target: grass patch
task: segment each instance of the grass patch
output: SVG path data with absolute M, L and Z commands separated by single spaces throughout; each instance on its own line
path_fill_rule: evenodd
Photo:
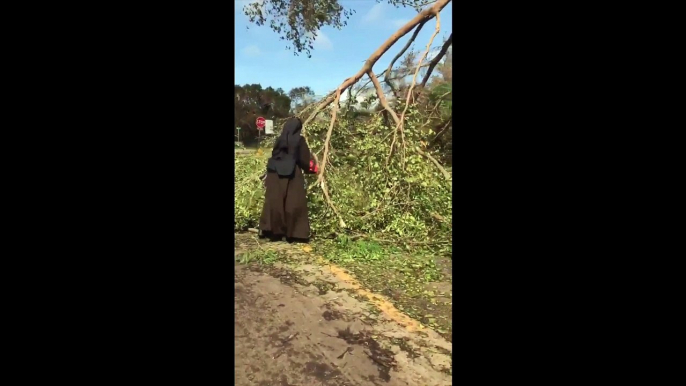
M 255 263 L 261 265 L 271 265 L 280 260 L 280 254 L 276 251 L 265 249 L 259 249 L 253 250 L 246 251 L 237 256 L 236 259 L 240 264 L 250 264 Z
M 450 340 L 452 340 L 452 309 L 451 276 L 445 274 L 436 262 L 437 256 L 434 251 L 423 249 L 416 249 L 411 253 L 397 246 L 384 244 L 371 240 L 358 239 L 354 240 L 345 236 L 340 236 L 334 240 L 322 240 L 315 243 L 316 252 L 328 260 L 349 270 L 367 287 L 374 292 L 383 294 L 389 298 L 398 309 L 426 325 L 430 326 Z M 433 283 L 442 284 L 443 291 L 430 289 Z M 443 255 L 443 260 L 452 261 Z
M 325 240 L 318 243 L 318 245 L 328 260 L 354 270 L 362 270 L 378 277 L 385 275 L 394 270 L 397 274 L 402 274 L 404 282 L 422 284 L 441 280 L 443 276 L 435 263 L 433 255 L 420 250 L 410 253 L 392 245 L 385 245 L 375 241 L 362 239 L 354 240 L 342 234 L 334 240 Z

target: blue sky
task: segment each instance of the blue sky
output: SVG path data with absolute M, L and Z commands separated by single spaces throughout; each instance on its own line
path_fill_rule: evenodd
M 236 5 L 235 42 L 235 84 L 259 83 L 264 87 L 270 86 L 283 89 L 287 92 L 294 87 L 303 86 L 310 86 L 318 96 L 323 96 L 340 85 L 345 79 L 355 74 L 372 53 L 401 26 L 416 15 L 416 11 L 410 8 L 396 8 L 385 3 L 377 3 L 373 0 L 341 0 L 343 6 L 358 11 L 348 19 L 348 25 L 341 30 L 325 27 L 315 42 L 312 57 L 308 59 L 306 55 L 295 56 L 291 51 L 286 50 L 287 43 L 283 40 L 267 26 L 259 27 L 249 23 L 241 8 L 250 0 L 237 0 Z M 441 30 L 434 40 L 432 47 L 439 47 L 452 31 L 452 2 L 441 11 Z M 394 56 L 400 51 L 411 35 L 411 32 L 398 41 L 375 65 L 374 70 L 377 74 L 384 71 Z M 424 26 L 412 47 L 415 51 L 423 52 L 435 28 L 436 23 L 434 18 Z

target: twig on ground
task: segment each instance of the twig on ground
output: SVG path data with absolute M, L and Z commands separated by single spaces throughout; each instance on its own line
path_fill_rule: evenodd
M 347 353 L 352 353 L 353 349 L 352 347 L 347 347 L 346 349 L 341 355 L 337 356 L 337 359 L 343 359 Z

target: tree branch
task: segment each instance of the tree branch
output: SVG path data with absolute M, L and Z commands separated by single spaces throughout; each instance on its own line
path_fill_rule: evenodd
M 307 130 L 305 128 L 308 123 L 316 117 L 321 110 L 327 106 L 330 102 L 326 104 L 320 103 L 312 114 L 307 118 L 303 124 L 303 131 Z M 332 97 L 336 95 L 336 90 L 335 90 L 331 92 L 325 97 L 325 101 Z
M 328 130 L 324 144 L 324 153 L 322 159 L 321 168 L 316 183 L 321 183 L 321 187 L 324 193 L 327 203 L 335 213 L 339 219 L 339 225 L 343 228 L 347 227 L 342 217 L 333 203 L 330 197 L 324 176 L 328 160 L 330 145 L 330 141 L 338 110 L 338 103 L 340 99 L 340 88 L 336 93 L 330 126 Z
M 386 99 L 382 88 L 380 83 L 372 70 L 368 70 L 370 71 L 367 73 L 375 88 L 381 104 L 384 108 L 392 117 L 397 126 L 400 122 L 400 121 L 395 111 L 390 108 Z
M 427 148 L 430 147 L 441 137 L 445 131 L 446 133 L 447 128 L 451 126 L 452 122 L 452 118 L 451 116 L 442 128 L 431 141 L 427 146 Z
M 403 111 L 401 114 L 399 123 L 397 125 L 396 130 L 399 130 L 401 135 L 401 139 L 403 143 L 403 146 L 405 146 L 405 141 L 404 137 L 403 124 L 406 112 L 407 112 L 412 94 L 412 91 L 416 83 L 416 79 L 423 60 L 427 55 L 429 51 L 435 37 L 440 30 L 440 14 L 438 13 L 435 15 L 436 19 L 436 25 L 435 30 L 430 39 L 422 56 L 421 56 L 416 68 L 410 87 L 408 90 L 407 95 L 405 106 Z M 402 160 L 404 164 L 404 154 Z M 391 152 L 394 150 L 391 148 Z
M 425 6 L 436 2 L 436 0 L 431 0 L 433 1 L 426 1 L 422 3 L 414 3 L 410 1 L 398 1 L 394 4 L 401 5 L 415 8 L 416 9 L 420 9 Z
M 389 76 L 391 74 L 392 68 L 396 61 L 401 57 L 414 41 L 426 22 L 426 21 L 419 23 L 413 34 L 401 51 L 393 58 L 385 72 L 384 82 L 387 84 L 395 96 L 398 100 L 400 97 L 394 87 L 390 81 Z
M 434 163 L 435 165 L 441 172 L 444 176 L 447 182 L 451 180 L 451 176 L 436 159 L 429 154 L 419 149 L 418 148 L 418 153 L 426 157 Z
M 431 7 L 426 9 L 419 13 L 411 20 L 403 26 L 387 39 L 366 61 L 362 68 L 354 75 L 343 82 L 338 88 L 338 92 L 342 93 L 349 87 L 356 82 L 365 74 L 369 71 L 382 55 L 386 52 L 402 37 L 408 33 L 421 22 L 425 22 L 438 15 L 439 13 L 451 0 L 439 0 Z M 316 115 L 319 111 L 333 102 L 335 97 L 329 96 L 321 103 L 309 118 L 305 121 L 303 126 L 306 126 Z
M 421 87 L 424 88 L 434 68 L 438 63 L 445 55 L 449 47 L 452 43 L 452 31 L 449 37 L 443 45 L 437 56 L 432 59 L 428 69 L 421 84 Z
M 333 129 L 337 115 L 338 107 L 338 102 L 340 98 L 340 88 L 336 93 L 332 114 L 332 118 L 330 124 L 326 137 L 324 144 L 324 152 L 323 157 L 321 165 L 320 163 L 321 168 L 317 182 L 318 184 L 324 178 L 324 174 L 326 167 L 328 159 L 328 155 L 330 147 L 330 141 Z
M 381 104 L 384 108 L 391 116 L 396 124 L 396 129 L 400 124 L 401 122 L 395 111 L 391 109 L 385 97 L 382 87 L 377 78 L 374 74 L 372 70 L 367 73 L 375 87 L 378 96 Z M 394 146 L 397 139 L 397 129 L 393 131 L 393 139 L 391 143 L 390 150 L 385 162 L 386 167 L 393 153 Z

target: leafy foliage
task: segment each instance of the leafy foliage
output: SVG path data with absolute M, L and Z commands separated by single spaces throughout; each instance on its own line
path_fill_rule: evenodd
M 265 0 L 250 3 L 243 8 L 244 13 L 248 16 L 249 21 L 259 26 L 269 23 L 269 27 L 280 36 L 280 38 L 293 44 L 293 51 L 295 55 L 305 52 L 307 56 L 311 58 L 311 51 L 318 32 L 323 26 L 329 26 L 339 29 L 347 25 L 347 19 L 356 11 L 347 9 L 340 5 L 338 0 Z
M 243 8 L 244 15 L 248 16 L 250 22 L 260 26 L 268 24 L 271 29 L 279 35 L 281 40 L 285 40 L 294 46 L 290 48 L 297 55 L 304 52 L 310 58 L 318 31 L 326 25 L 340 30 L 347 25 L 347 21 L 356 10 L 344 8 L 339 0 L 264 0 L 252 2 Z M 377 3 L 385 2 L 396 7 L 411 7 L 419 12 L 422 8 L 435 2 L 434 0 L 377 0 Z
M 270 155 L 268 151 L 261 154 L 256 153 L 250 156 L 242 156 L 237 154 L 235 160 L 235 174 L 234 178 L 235 200 L 235 205 L 234 228 L 237 230 L 244 230 L 251 227 L 257 227 L 258 225 L 264 201 L 264 187 L 263 182 L 260 178 L 266 171 L 266 162 Z
M 407 145 L 404 169 L 401 160 L 401 153 L 396 150 L 387 167 L 385 163 L 390 147 L 389 135 L 391 131 L 379 114 L 366 122 L 361 122 L 341 117 L 334 128 L 331 141 L 332 147 L 326 178 L 332 200 L 347 224 L 347 229 L 341 229 L 335 214 L 324 198 L 320 188 L 313 185 L 308 186 L 308 202 L 312 233 L 319 237 L 329 237 L 343 233 L 373 235 L 382 240 L 400 240 L 408 245 L 429 239 L 438 244 L 451 240 L 452 219 L 452 200 L 451 181 L 447 181 L 431 162 L 417 152 L 415 147 L 425 135 L 418 130 L 421 118 L 414 109 L 409 109 L 404 131 Z M 260 176 L 264 174 L 269 151 L 265 151 L 262 156 L 237 157 L 235 178 L 236 200 L 235 230 L 241 230 L 258 224 L 264 197 L 264 190 Z M 306 132 L 311 149 L 321 157 L 323 144 L 328 126 L 326 122 L 308 124 Z M 317 176 L 307 175 L 306 184 L 314 184 Z

